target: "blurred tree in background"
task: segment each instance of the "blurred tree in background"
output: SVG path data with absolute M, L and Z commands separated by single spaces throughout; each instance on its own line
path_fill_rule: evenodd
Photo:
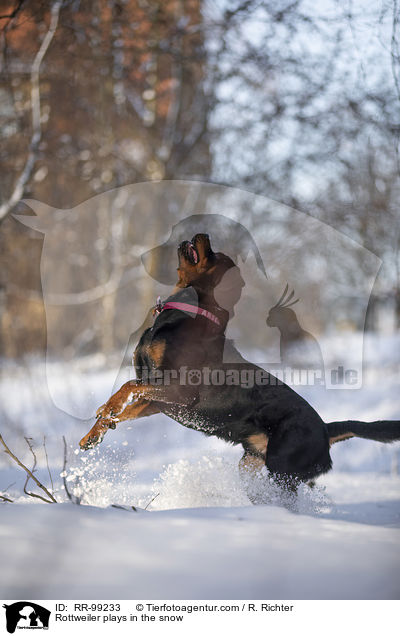
M 308 212 L 359 242 L 384 260 L 383 274 L 378 280 L 372 306 L 392 303 L 400 325 L 400 236 L 399 213 L 400 71 L 399 0 L 328 1 L 320 5 L 308 0 L 85 0 L 0 0 L 1 73 L 0 90 L 0 246 L 1 250 L 0 299 L 3 353 L 10 357 L 45 348 L 46 335 L 39 271 L 42 243 L 10 216 L 12 212 L 27 212 L 21 197 L 41 200 L 58 208 L 71 208 L 101 192 L 132 183 L 164 179 L 189 179 L 242 187 Z M 125 227 L 121 210 L 96 210 L 96 228 L 88 222 L 85 231 L 93 236 L 95 266 L 105 280 L 121 275 L 131 230 Z M 111 294 L 101 302 L 101 335 L 88 339 L 88 351 L 113 349 L 119 334 L 110 328 L 115 297 Z M 158 243 L 158 219 L 165 213 L 161 206 L 142 220 L 149 235 Z M 249 210 L 246 225 L 256 232 L 265 222 L 263 216 Z M 85 257 L 75 258 L 76 276 L 91 275 Z M 59 233 L 58 242 L 76 242 L 72 229 L 69 236 Z M 376 326 L 376 315 L 371 311 L 371 327 Z M 151 305 L 152 289 L 146 302 Z

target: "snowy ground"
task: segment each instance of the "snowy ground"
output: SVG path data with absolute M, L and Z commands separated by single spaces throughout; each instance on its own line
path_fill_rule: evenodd
M 38 362 L 25 367 L 4 366 L 0 389 L 2 416 L 1 432 L 12 450 L 29 465 L 30 455 L 23 437 L 28 434 L 34 440 L 39 462 L 38 476 L 49 486 L 50 482 L 42 444 L 44 435 L 58 505 L 48 505 L 23 494 L 24 473 L 3 455 L 0 466 L 0 491 L 15 502 L 1 504 L 1 557 L 2 569 L 0 599 L 132 599 L 398 599 L 400 590 L 400 479 L 397 469 L 400 445 L 383 445 L 363 440 L 351 440 L 333 447 L 334 471 L 319 479 L 315 490 L 302 489 L 295 512 L 287 509 L 265 476 L 253 488 L 265 489 L 267 504 L 251 506 L 236 469 L 241 450 L 182 427 L 162 415 L 123 425 L 108 433 L 102 445 L 88 454 L 76 451 L 77 442 L 88 426 L 52 407 Z M 400 418 L 400 394 L 398 389 L 400 337 L 369 339 L 365 350 L 366 372 L 362 390 L 336 391 L 302 387 L 301 392 L 326 420 Z M 68 463 L 65 475 L 69 489 L 81 502 L 80 507 L 69 502 L 62 484 L 62 434 L 68 440 Z M 100 404 L 106 397 L 107 376 L 97 371 L 93 373 L 93 389 Z M 70 388 L 74 384 L 66 369 L 54 367 Z M 141 509 L 136 512 L 129 508 L 133 505 Z

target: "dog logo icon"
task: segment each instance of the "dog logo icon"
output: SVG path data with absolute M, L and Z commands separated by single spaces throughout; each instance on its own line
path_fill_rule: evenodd
M 51 612 L 47 609 L 35 603 L 28 601 L 21 601 L 8 605 L 4 604 L 3 606 L 6 611 L 6 617 L 7 631 L 12 634 L 14 633 L 16 629 L 48 629 L 49 621 Z

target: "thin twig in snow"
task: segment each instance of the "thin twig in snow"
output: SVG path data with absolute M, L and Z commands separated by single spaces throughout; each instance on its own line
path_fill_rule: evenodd
M 74 495 L 69 491 L 66 479 L 67 459 L 67 444 L 65 436 L 63 436 L 64 450 L 63 471 L 62 470 L 63 483 L 65 491 L 69 500 L 73 503 L 79 506 L 81 501 L 80 498 Z
M 33 459 L 33 465 L 31 469 L 31 473 L 33 474 L 34 473 L 36 469 L 37 459 L 31 443 L 32 438 L 27 438 L 29 437 L 24 436 L 25 441 L 26 441 L 30 451 L 32 453 Z M 30 475 L 28 473 L 23 489 L 25 494 L 31 496 L 31 493 L 26 490 L 27 486 L 30 479 Z
M 10 456 L 30 477 L 39 487 L 41 489 L 45 492 L 49 499 L 40 496 L 32 493 L 26 493 L 32 496 L 36 497 L 48 503 L 57 503 L 57 501 L 51 493 L 47 489 L 35 476 L 12 452 L 7 445 L 4 440 L 0 433 L 0 442 L 4 447 L 5 451 L 4 452 Z
M 48 457 L 46 445 L 46 438 L 47 437 L 43 436 L 43 446 L 45 454 L 46 459 L 46 463 L 49 476 L 53 494 L 54 496 L 54 486 L 51 472 L 50 470 Z
M 147 509 L 151 504 L 160 494 L 161 493 L 157 493 L 149 502 L 145 507 L 145 510 L 147 510 Z
M 111 504 L 111 507 L 118 509 L 123 509 L 121 510 L 129 511 L 131 510 L 137 512 L 137 508 L 134 506 L 133 505 L 128 508 L 124 506 L 117 504 Z
M 13 500 L 10 499 L 0 494 L 0 499 L 3 501 L 13 503 Z

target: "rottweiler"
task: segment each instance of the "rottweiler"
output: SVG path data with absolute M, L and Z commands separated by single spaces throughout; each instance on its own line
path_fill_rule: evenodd
M 128 381 L 98 410 L 96 423 L 80 442 L 81 448 L 87 450 L 101 442 L 106 431 L 122 421 L 163 413 L 185 426 L 219 438 L 233 444 L 241 444 L 245 452 L 239 466 L 241 472 L 258 470 L 265 465 L 272 479 L 288 492 L 295 492 L 300 482 L 308 482 L 331 469 L 330 445 L 355 436 L 383 442 L 400 440 L 400 421 L 383 421 L 369 422 L 348 421 L 325 423 L 309 403 L 288 386 L 263 369 L 245 360 L 225 336 L 226 326 L 240 297 L 244 283 L 239 269 L 229 256 L 213 252 L 208 234 L 197 234 L 190 240 L 183 241 L 178 248 L 178 281 L 172 293 L 164 303 L 159 302 L 154 309 L 155 318 L 152 326 L 143 332 L 134 354 L 136 380 Z M 249 376 L 255 381 L 249 384 Z

